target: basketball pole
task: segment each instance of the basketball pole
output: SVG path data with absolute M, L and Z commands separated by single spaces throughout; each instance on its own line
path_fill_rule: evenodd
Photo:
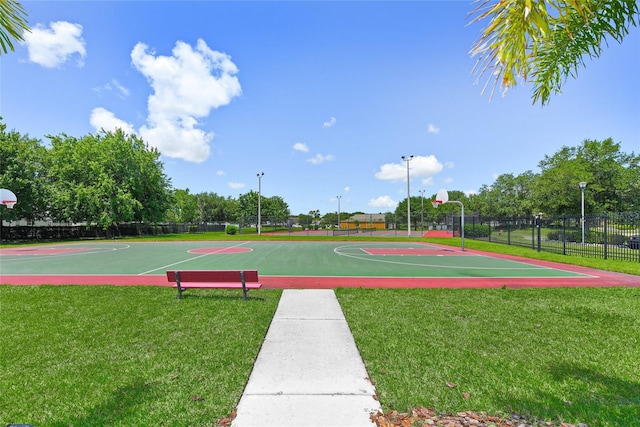
M 263 175 L 264 177 L 264 172 L 262 172 L 257 174 L 258 179 L 259 183 L 258 200 L 258 213 L 257 230 L 257 234 L 261 236 L 261 179 Z
M 464 241 L 464 223 L 465 219 L 464 215 L 464 206 L 462 202 L 449 200 L 447 203 L 453 203 L 459 205 L 461 208 L 461 250 L 463 251 L 465 250 Z
M 411 237 L 411 229 L 410 206 L 410 173 L 409 162 L 413 159 L 414 155 L 410 155 L 409 157 L 403 155 L 402 157 L 401 155 L 402 160 L 406 162 L 407 170 L 407 213 L 408 233 L 408 237 Z

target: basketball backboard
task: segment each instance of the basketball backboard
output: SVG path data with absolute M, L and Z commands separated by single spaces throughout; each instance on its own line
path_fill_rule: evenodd
M 17 198 L 15 194 L 11 191 L 7 189 L 1 188 L 0 189 L 0 204 L 2 204 L 8 206 L 6 207 L 11 209 L 17 202 Z
M 449 197 L 448 192 L 446 189 L 439 189 L 436 195 L 436 200 L 441 202 L 443 204 L 448 202 L 449 201 Z

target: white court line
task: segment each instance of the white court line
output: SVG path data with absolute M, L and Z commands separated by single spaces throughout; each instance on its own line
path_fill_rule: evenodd
M 166 269 L 170 267 L 195 260 L 204 257 L 218 253 L 220 251 L 228 250 L 228 249 L 237 247 L 250 243 L 247 241 L 232 246 L 221 248 L 217 251 L 212 251 L 214 252 L 204 254 L 191 258 L 180 261 L 160 267 L 137 274 L 138 276 L 149 274 L 156 271 Z
M 573 271 L 532 264 L 523 261 L 507 259 L 476 254 L 467 254 L 471 256 L 496 260 L 522 265 L 522 267 L 497 267 L 446 265 L 409 262 L 394 261 L 387 259 L 379 259 L 370 255 L 364 256 L 357 254 L 342 251 L 355 248 L 361 252 L 368 253 L 357 243 L 335 247 L 333 251 L 337 255 L 369 262 L 375 262 L 385 264 L 391 264 L 418 267 L 449 269 L 454 270 L 480 270 L 515 271 L 530 270 L 534 271 L 545 270 L 550 270 L 568 272 L 580 276 L 589 276 L 588 274 L 572 272 Z

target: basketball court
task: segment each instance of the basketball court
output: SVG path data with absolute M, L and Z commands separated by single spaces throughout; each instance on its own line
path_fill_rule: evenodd
M 640 286 L 640 277 L 601 271 L 580 267 L 488 253 L 433 244 L 405 242 L 365 242 L 217 241 L 143 242 L 88 241 L 76 243 L 43 245 L 0 249 L 0 284 L 31 285 L 50 284 L 111 285 L 145 285 L 168 286 L 166 270 L 258 270 L 261 282 L 265 288 L 335 288 L 339 287 L 388 288 L 463 288 L 590 286 Z

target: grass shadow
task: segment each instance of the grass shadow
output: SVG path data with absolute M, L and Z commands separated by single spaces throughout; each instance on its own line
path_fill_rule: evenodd
M 627 426 L 636 425 L 640 417 L 640 382 L 623 379 L 616 376 L 607 374 L 599 370 L 571 363 L 562 363 L 550 367 L 549 371 L 555 383 L 553 387 L 554 393 L 548 392 L 540 388 L 530 396 L 518 399 L 520 404 L 520 411 L 526 415 L 540 419 L 562 421 L 575 423 L 582 422 L 590 426 Z M 506 408 L 509 403 L 503 402 Z
M 231 294 L 227 295 L 221 294 L 205 293 L 199 292 L 201 293 L 183 293 L 181 300 L 195 299 L 223 301 L 229 301 L 244 300 L 241 293 L 237 294 Z M 265 301 L 266 299 L 262 297 L 249 294 L 248 293 L 246 301 Z
M 139 411 L 136 410 L 142 403 L 151 398 L 150 391 L 152 384 L 146 383 L 140 379 L 132 383 L 121 387 L 115 390 L 110 397 L 101 404 L 89 409 L 85 415 L 65 419 L 54 422 L 50 425 L 54 427 L 81 426 L 92 426 L 90 427 L 113 425 L 125 425 L 127 419 L 136 418 Z

